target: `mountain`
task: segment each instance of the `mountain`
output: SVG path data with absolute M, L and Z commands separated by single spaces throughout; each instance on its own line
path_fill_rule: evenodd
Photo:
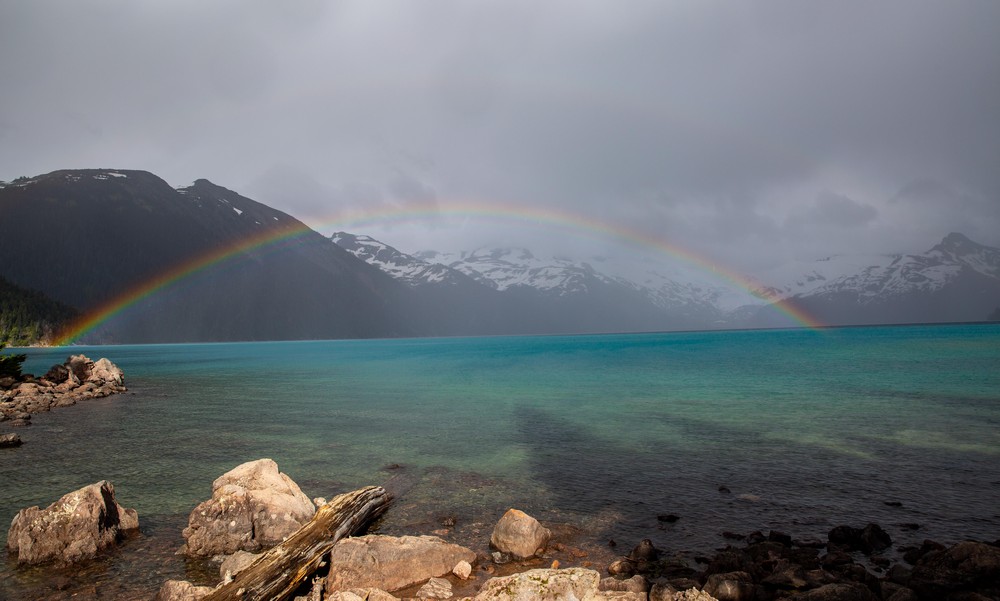
M 430 285 L 458 286 L 477 285 L 477 280 L 459 271 L 447 267 L 439 263 L 432 263 L 415 256 L 409 255 L 368 236 L 351 234 L 344 232 L 336 232 L 330 238 L 334 243 L 358 258 L 376 267 L 396 279 L 414 287 Z
M 64 170 L 0 186 L 0 275 L 18 286 L 34 289 L 85 314 L 119 304 L 128 307 L 86 339 L 97 342 L 150 342 L 398 336 L 414 334 L 403 285 L 351 255 L 290 216 L 202 179 L 177 190 L 149 172 L 120 170 Z M 177 283 L 143 299 L 141 293 L 173 278 Z
M 724 301 L 733 292 L 725 287 L 708 283 L 691 273 L 669 273 L 665 265 L 633 258 L 627 261 L 620 261 L 604 256 L 576 259 L 563 256 L 542 256 L 522 248 L 486 248 L 473 251 L 447 254 L 433 251 L 423 251 L 416 254 L 419 258 L 440 262 L 500 291 L 534 291 L 540 298 L 561 301 L 583 307 L 589 304 L 597 305 L 589 311 L 615 312 L 615 305 L 631 314 L 632 322 L 628 328 L 651 330 L 708 328 L 720 323 L 729 308 Z
M 82 342 L 165 342 L 419 336 L 619 332 L 796 325 L 763 299 L 783 299 L 822 323 L 833 325 L 987 320 L 1000 316 L 1000 249 L 980 245 L 955 232 L 926 252 L 915 254 L 836 256 L 760 275 L 752 292 L 707 270 L 637 255 L 623 258 L 547 256 L 522 248 L 488 248 L 449 254 L 431 251 L 408 254 L 370 237 L 340 232 L 328 239 L 288 215 L 203 179 L 176 189 L 148 171 L 92 169 L 59 171 L 0 185 L 0 272 L 7 300 L 5 331 L 44 335 L 60 316 L 75 310 L 86 316 L 111 316 L 86 332 Z M 41 318 L 26 310 L 48 306 Z
M 448 289 L 436 302 L 454 312 L 468 306 L 468 300 L 457 300 L 475 294 L 477 304 L 490 306 L 488 320 L 478 322 L 482 333 L 549 333 L 646 331 L 716 327 L 725 314 L 717 305 L 726 292 L 720 287 L 712 288 L 703 284 L 678 283 L 647 265 L 642 269 L 636 268 L 635 261 L 628 262 L 631 270 L 641 275 L 643 283 L 606 273 L 611 263 L 607 257 L 594 257 L 593 262 L 573 260 L 565 257 L 544 257 L 522 248 L 494 248 L 456 253 L 424 251 L 409 255 L 371 237 L 338 232 L 331 239 L 353 254 L 419 291 Z
M 586 263 L 578 264 L 562 259 L 539 259 L 524 249 L 492 249 L 454 255 L 428 251 L 410 255 L 368 236 L 337 232 L 330 239 L 356 256 L 411 287 L 417 296 L 426 324 L 433 324 L 437 331 L 452 334 L 537 334 L 640 331 L 671 329 L 686 326 L 651 304 L 644 294 L 626 283 L 604 276 Z
M 544 257 L 524 248 L 488 248 L 452 253 L 421 251 L 410 256 L 372 238 L 341 233 L 333 238 L 360 258 L 417 288 L 436 281 L 458 281 L 463 276 L 520 302 L 531 300 L 533 314 L 543 315 L 562 328 L 571 320 L 580 331 L 617 331 L 742 327 L 781 327 L 796 325 L 783 311 L 778 311 L 763 299 L 784 300 L 822 324 L 837 325 L 982 321 L 1000 313 L 1000 249 L 980 245 L 955 232 L 925 253 L 913 255 L 838 255 L 810 263 L 794 263 L 760 277 L 758 286 L 747 290 L 695 269 L 687 269 L 638 257 L 622 261 L 598 256 L 585 260 L 562 257 Z
M 799 276 L 783 277 L 770 273 L 771 280 L 779 283 L 763 288 L 769 293 L 792 302 L 797 307 L 831 325 L 984 321 L 1000 306 L 1000 249 L 981 245 L 958 233 L 951 233 L 929 250 L 921 254 L 849 255 L 834 256 L 808 265 L 798 265 Z

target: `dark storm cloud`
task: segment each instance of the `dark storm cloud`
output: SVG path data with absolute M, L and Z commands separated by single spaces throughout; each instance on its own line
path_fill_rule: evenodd
M 72 2 L 36 1 L 0 6 L 0 180 L 67 167 L 110 166 L 151 170 L 178 185 L 203 176 L 306 219 L 320 220 L 343 208 L 379 210 L 412 202 L 472 200 L 555 207 L 634 228 L 745 268 L 848 250 L 922 250 L 954 228 L 988 244 L 1000 244 L 1000 77 L 1000 3 L 967 1 L 697 2 L 379 2 Z M 421 245 L 419 228 L 393 231 L 407 240 L 387 240 L 412 249 Z M 464 244 L 435 232 L 426 240 Z M 474 241 L 488 241 L 479 227 Z

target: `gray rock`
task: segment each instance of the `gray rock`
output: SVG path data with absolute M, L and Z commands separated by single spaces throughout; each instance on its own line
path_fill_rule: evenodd
M 49 562 L 72 563 L 95 556 L 99 551 L 116 543 L 129 531 L 138 529 L 139 525 L 137 513 L 134 509 L 125 509 L 116 502 L 113 485 L 105 480 L 65 495 L 45 509 L 34 507 L 23 509 L 13 519 L 7 538 L 7 549 L 18 555 L 18 564 L 36 564 Z

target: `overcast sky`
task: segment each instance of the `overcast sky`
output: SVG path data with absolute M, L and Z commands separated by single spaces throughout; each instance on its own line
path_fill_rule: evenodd
M 342 226 L 330 222 L 345 212 L 378 212 L 433 202 L 445 208 L 466 202 L 551 209 L 631 229 L 750 272 L 790 259 L 812 259 L 839 252 L 914 252 L 926 250 L 951 230 L 1000 247 L 1000 2 L 992 0 L 736 1 L 378 1 L 0 0 L 0 181 L 65 168 L 111 167 L 149 170 L 177 187 L 202 177 L 288 212 L 328 234 Z M 372 234 L 407 251 L 429 248 L 452 250 L 496 243 L 531 243 L 538 237 L 601 250 L 602 239 L 510 221 L 451 218 L 437 221 L 347 224 L 350 231 Z

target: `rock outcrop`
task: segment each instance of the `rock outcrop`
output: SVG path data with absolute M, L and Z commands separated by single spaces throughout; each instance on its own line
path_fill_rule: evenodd
M 106 481 L 101 481 L 65 495 L 45 509 L 40 509 L 36 506 L 20 510 L 13 520 L 7 538 L 7 549 L 16 554 L 19 564 L 37 564 L 51 562 L 70 564 L 95 556 L 98 552 L 116 543 L 129 531 L 139 528 L 138 515 L 134 509 L 126 509 L 117 503 L 112 484 Z
M 519 510 L 511 508 L 503 515 L 494 528 L 490 541 L 491 546 L 502 552 L 510 554 L 518 558 L 529 558 L 544 550 L 551 537 L 551 532 L 540 524 L 536 519 Z
M 10 420 L 12 425 L 29 425 L 30 414 L 45 412 L 55 407 L 69 406 L 83 400 L 106 397 L 126 390 L 123 371 L 105 357 L 95 362 L 83 355 L 75 355 L 68 358 L 63 364 L 53 366 L 41 379 L 28 375 L 20 379 L 4 378 L 0 385 L 0 422 Z
M 23 443 L 19 436 L 15 433 L 9 433 L 0 435 L 0 448 L 11 448 L 20 446 Z
M 378 535 L 347 538 L 336 544 L 330 555 L 330 570 L 324 590 L 331 592 L 364 588 L 378 588 L 391 592 L 451 573 L 460 562 L 474 563 L 476 554 L 471 550 L 433 536 L 409 536 L 395 537 Z
M 188 527 L 183 530 L 184 544 L 180 552 L 192 557 L 207 557 L 232 554 L 240 550 L 254 552 L 273 547 L 310 520 L 315 512 L 315 506 L 292 479 L 280 471 L 273 460 L 266 458 L 241 464 L 215 480 L 212 487 L 212 498 L 198 505 L 190 514 Z

